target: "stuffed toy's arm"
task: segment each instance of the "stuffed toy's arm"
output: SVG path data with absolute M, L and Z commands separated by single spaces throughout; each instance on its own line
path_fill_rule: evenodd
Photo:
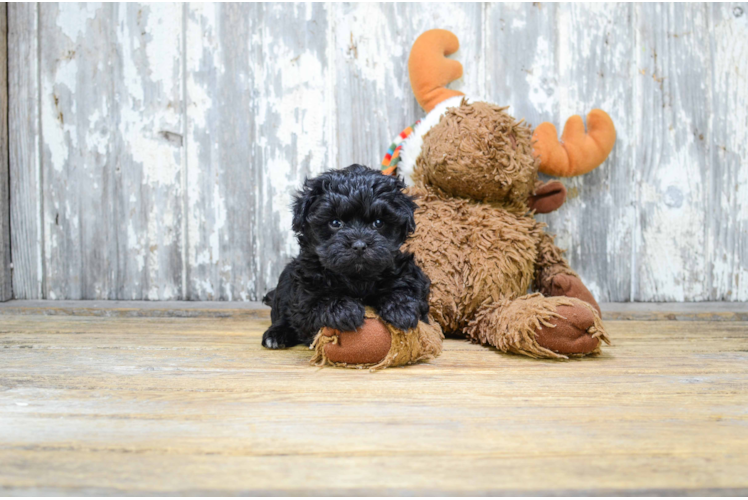
M 555 245 L 552 236 L 543 233 L 538 249 L 538 256 L 536 262 L 536 270 L 535 289 L 546 297 L 561 296 L 577 298 L 591 305 L 601 318 L 601 310 L 594 297 L 575 272 L 571 269 L 563 255 L 563 251 Z

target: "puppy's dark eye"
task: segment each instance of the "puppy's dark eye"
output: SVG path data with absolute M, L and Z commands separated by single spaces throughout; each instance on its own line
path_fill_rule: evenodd
M 372 226 L 375 228 L 381 228 L 384 224 L 382 220 L 378 219 L 372 223 Z
M 331 221 L 330 220 L 329 226 L 334 229 L 340 229 L 338 228 L 342 227 L 342 222 L 336 219 Z

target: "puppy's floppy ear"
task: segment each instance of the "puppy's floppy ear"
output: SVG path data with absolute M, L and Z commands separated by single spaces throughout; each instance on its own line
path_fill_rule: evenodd
M 414 212 L 418 207 L 414 200 L 415 200 L 415 196 L 409 196 L 402 192 L 407 187 L 402 177 L 398 175 L 394 176 L 396 188 L 400 191 L 401 201 L 397 204 L 407 213 L 406 228 L 406 236 L 411 234 L 415 231 L 416 227 L 414 215 Z
M 402 234 L 402 238 L 406 238 L 415 231 L 416 227 L 414 212 L 418 207 L 414 201 L 414 198 L 403 193 L 399 192 L 393 201 L 393 205 L 396 207 L 399 220 L 403 223 L 404 234 Z
M 395 179 L 395 184 L 397 188 L 398 189 L 402 191 L 402 190 L 406 189 L 407 186 L 402 176 L 400 175 L 393 175 L 395 176 L 390 176 Z
M 406 228 L 407 228 L 407 235 L 411 234 L 415 231 L 416 227 L 415 219 L 414 214 L 415 211 L 418 207 L 416 203 L 414 202 L 414 198 L 410 196 L 407 196 L 407 206 L 409 211 Z
M 297 192 L 293 204 L 292 230 L 297 233 L 302 233 L 304 225 L 308 217 L 312 206 L 319 196 L 320 192 L 317 180 L 306 178 L 302 189 Z

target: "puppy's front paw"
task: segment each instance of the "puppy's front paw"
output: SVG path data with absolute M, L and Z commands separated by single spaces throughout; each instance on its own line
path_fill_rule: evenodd
M 363 325 L 364 321 L 365 308 L 362 304 L 351 300 L 342 300 L 336 302 L 330 306 L 323 318 L 323 325 L 342 332 L 356 330 Z
M 380 308 L 378 312 L 381 318 L 386 322 L 401 330 L 409 330 L 417 326 L 420 318 L 417 305 L 411 302 L 405 302 L 391 301 L 383 304 Z
M 286 327 L 277 325 L 272 325 L 263 335 L 262 342 L 262 346 L 271 349 L 281 349 L 294 346 L 298 343 L 295 333 Z

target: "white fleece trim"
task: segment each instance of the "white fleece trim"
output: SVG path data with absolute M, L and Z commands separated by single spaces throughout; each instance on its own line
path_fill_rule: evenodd
M 454 96 L 438 104 L 432 111 L 428 113 L 414 129 L 412 134 L 404 140 L 400 154 L 400 160 L 397 165 L 398 174 L 403 177 L 407 185 L 411 186 L 414 184 L 411 178 L 416 161 L 421 151 L 423 143 L 423 138 L 430 129 L 436 125 L 449 108 L 458 107 L 465 96 Z

